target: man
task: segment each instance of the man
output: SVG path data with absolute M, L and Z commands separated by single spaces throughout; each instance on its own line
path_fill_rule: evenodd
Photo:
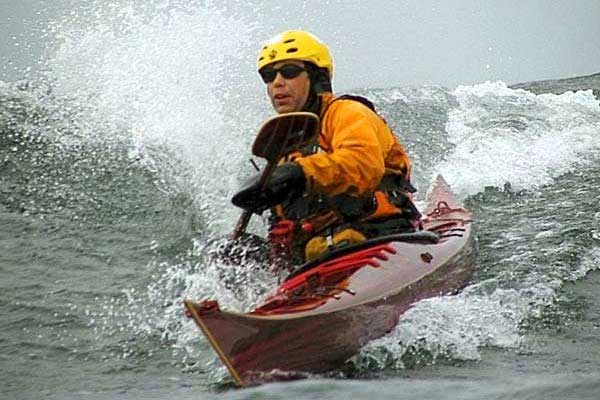
M 255 181 L 232 198 L 234 205 L 259 213 L 270 207 L 272 213 L 270 235 L 272 245 L 293 258 L 293 263 L 300 263 L 319 256 L 333 245 L 354 244 L 372 237 L 414 229 L 420 216 L 411 200 L 411 193 L 415 191 L 410 184 L 411 163 L 406 152 L 385 122 L 375 111 L 369 100 L 356 96 L 343 96 L 335 98 L 332 93 L 333 62 L 328 48 L 316 36 L 304 31 L 286 31 L 267 42 L 259 53 L 258 71 L 267 87 L 267 93 L 274 109 L 279 114 L 301 111 L 313 112 L 321 118 L 321 131 L 317 142 L 284 156 L 263 190 Z

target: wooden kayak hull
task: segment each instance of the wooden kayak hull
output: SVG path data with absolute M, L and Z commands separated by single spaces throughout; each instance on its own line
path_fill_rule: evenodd
M 208 300 L 197 302 L 186 300 L 185 306 L 228 369 L 236 384 L 242 386 L 300 372 L 318 373 L 333 370 L 341 366 L 367 343 L 388 333 L 396 326 L 400 317 L 411 305 L 422 299 L 457 292 L 467 284 L 472 274 L 475 253 L 471 225 L 470 214 L 467 210 L 457 207 L 447 185 L 439 178 L 430 197 L 427 217 L 422 220 L 424 228 L 440 237 L 436 243 L 425 240 L 409 240 L 399 235 L 396 240 L 392 237 L 362 247 L 358 250 L 323 262 L 287 280 L 264 302 L 251 313 L 224 312 L 215 301 Z

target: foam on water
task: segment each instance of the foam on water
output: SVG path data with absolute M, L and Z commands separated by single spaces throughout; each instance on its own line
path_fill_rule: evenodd
M 521 89 L 517 90 L 510 89 L 502 82 L 488 82 L 474 86 L 460 86 L 453 92 L 460 106 L 450 112 L 446 128 L 449 140 L 456 146 L 438 168 L 455 190 L 464 196 L 477 193 L 487 186 L 503 187 L 507 182 L 515 189 L 535 189 L 550 183 L 556 178 L 596 159 L 600 148 L 600 138 L 597 133 L 600 129 L 600 103 L 594 96 L 591 90 L 565 93 L 560 95 L 546 94 L 537 95 Z
M 358 370 L 379 370 L 412 368 L 420 364 L 434 363 L 444 359 L 474 361 L 480 360 L 481 355 L 480 350 L 484 347 L 520 348 L 529 346 L 527 339 L 522 332 L 522 324 L 525 319 L 539 317 L 544 307 L 552 304 L 556 299 L 556 293 L 566 281 L 572 281 L 582 278 L 591 271 L 600 269 L 598 258 L 600 249 L 595 247 L 586 254 L 576 269 L 556 277 L 550 282 L 546 282 L 533 272 L 520 287 L 509 289 L 502 288 L 497 277 L 469 286 L 459 295 L 432 298 L 419 302 L 402 316 L 394 331 L 386 336 L 368 343 L 354 359 L 353 363 Z
M 208 342 L 199 332 L 198 328 L 192 320 L 184 317 L 183 301 L 189 299 L 212 299 L 228 309 L 247 311 L 278 283 L 272 273 L 250 263 L 235 265 L 223 264 L 215 260 L 205 260 L 203 248 L 195 248 L 186 255 L 180 257 L 178 262 L 173 261 L 149 264 L 147 270 L 152 279 L 148 287 L 140 289 L 132 288 L 125 291 L 125 299 L 115 302 L 114 298 L 106 300 L 100 312 L 92 313 L 88 312 L 94 320 L 92 324 L 99 335 L 112 335 L 118 332 L 127 332 L 136 338 L 136 343 L 127 342 L 122 344 L 117 356 L 124 357 L 135 352 L 144 341 L 156 338 L 163 344 L 167 344 L 175 360 L 190 371 L 214 374 L 212 381 L 220 381 L 228 374 L 210 349 Z

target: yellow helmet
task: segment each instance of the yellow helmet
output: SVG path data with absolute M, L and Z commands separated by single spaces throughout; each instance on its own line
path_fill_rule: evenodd
M 299 30 L 290 30 L 281 33 L 268 41 L 261 50 L 258 59 L 258 70 L 268 64 L 285 60 L 294 59 L 306 61 L 310 62 L 321 68 L 327 68 L 330 80 L 333 76 L 333 62 L 328 47 L 319 39 L 314 35 L 308 32 Z

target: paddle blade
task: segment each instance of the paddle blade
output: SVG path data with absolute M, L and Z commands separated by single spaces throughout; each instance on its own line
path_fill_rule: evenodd
M 252 147 L 252 152 L 255 156 L 263 158 L 271 162 L 276 162 L 284 155 L 290 152 L 298 149 L 314 140 L 317 136 L 319 132 L 319 117 L 315 114 L 307 112 L 293 112 L 274 116 L 264 122 L 259 131 Z
M 305 112 L 294 112 L 285 114 L 277 115 L 266 120 L 261 127 L 254 142 L 252 149 L 252 153 L 258 157 L 265 158 L 268 162 L 260 177 L 260 186 L 263 187 L 276 167 L 277 163 L 281 157 L 290 152 L 299 149 L 303 146 L 316 139 L 319 132 L 319 118 L 316 114 Z M 252 215 L 251 211 L 245 210 L 240 217 L 236 226 L 232 237 L 235 239 L 240 237 L 244 233 Z

